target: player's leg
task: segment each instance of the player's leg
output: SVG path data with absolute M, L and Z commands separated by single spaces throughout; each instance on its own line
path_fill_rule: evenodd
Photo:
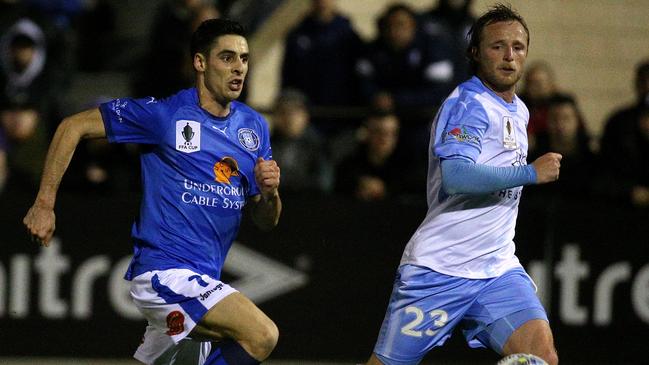
M 538 356 L 542 358 L 551 365 L 558 365 L 558 356 L 554 344 L 552 332 L 548 323 L 544 320 L 539 319 L 535 319 L 526 322 L 514 331 L 507 341 L 503 349 L 503 354 L 508 355 L 516 353 L 528 353 Z
M 465 336 L 471 347 L 488 347 L 500 354 L 505 355 L 516 353 L 530 353 L 540 357 L 550 364 L 555 365 L 558 361 L 547 316 L 536 294 L 534 285 L 529 277 L 521 267 L 508 272 L 497 278 L 481 292 L 479 298 L 467 313 L 462 325 Z
M 404 265 L 399 268 L 388 307 L 374 350 L 367 364 L 380 364 L 399 365 L 418 364 L 421 360 L 433 347 L 440 346 L 449 338 L 454 327 L 458 324 L 473 301 L 482 284 L 478 281 L 444 275 L 423 267 L 411 265 Z
M 224 352 L 224 357 L 228 357 L 230 352 L 236 352 L 236 355 L 245 357 L 246 353 L 257 361 L 263 361 L 268 357 L 276 345 L 279 333 L 277 328 L 273 321 L 269 318 L 243 294 L 236 292 L 224 298 L 213 306 L 202 318 L 190 334 L 191 338 L 203 340 L 208 339 L 215 341 L 214 346 Z M 237 347 L 241 348 L 245 353 L 241 352 Z M 237 342 L 228 341 L 229 338 Z
M 138 309 L 145 315 L 151 326 L 164 335 L 166 349 L 168 340 L 177 345 L 187 337 L 199 341 L 213 341 L 209 355 L 204 364 L 256 364 L 267 357 L 274 347 L 278 337 L 276 325 L 249 300 L 230 286 L 206 275 L 201 275 L 186 269 L 171 269 L 144 273 L 133 279 L 131 289 L 131 295 Z M 159 351 L 161 341 L 154 341 L 154 348 Z

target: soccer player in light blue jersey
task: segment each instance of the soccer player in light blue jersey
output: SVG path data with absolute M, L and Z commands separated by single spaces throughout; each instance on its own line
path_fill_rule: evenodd
M 192 36 L 191 51 L 196 77 L 196 86 L 160 100 L 151 97 L 142 99 L 120 98 L 66 118 L 58 128 L 49 150 L 38 195 L 23 221 L 33 238 L 47 247 L 55 228 L 54 205 L 59 184 L 80 139 L 107 137 L 111 143 L 136 143 L 147 145 L 141 156 L 143 193 L 140 215 L 132 227 L 134 255 L 125 277 L 131 281 L 131 297 L 149 322 L 142 344 L 134 356 L 145 364 L 180 363 L 179 351 L 168 353 L 180 342 L 190 338 L 201 340 L 187 351 L 194 359 L 185 363 L 198 364 L 256 364 L 267 358 L 276 345 L 278 334 L 277 326 L 246 297 L 219 279 L 228 250 L 238 231 L 244 207 L 248 205 L 255 223 L 263 229 L 270 229 L 278 223 L 282 207 L 279 193 L 280 169 L 272 158 L 268 126 L 262 116 L 246 105 L 236 101 L 242 90 L 248 69 L 249 49 L 241 24 L 227 20 L 215 19 L 203 22 Z
M 455 328 L 459 327 L 471 347 L 488 347 L 500 354 L 529 353 L 539 356 L 552 365 L 559 363 L 546 313 L 535 293 L 535 286 L 517 259 L 513 240 L 518 207 L 523 185 L 549 183 L 558 179 L 561 155 L 554 153 L 543 155 L 530 165 L 526 163 L 528 110 L 515 93 L 528 52 L 529 32 L 524 19 L 509 7 L 497 4 L 477 20 L 471 29 L 468 53 L 474 76 L 457 87 L 442 105 L 432 125 L 430 147 L 427 192 L 428 210 L 427 215 L 406 246 L 395 280 L 393 290 L 375 348 L 367 364 L 417 364 L 433 348 L 444 344 Z

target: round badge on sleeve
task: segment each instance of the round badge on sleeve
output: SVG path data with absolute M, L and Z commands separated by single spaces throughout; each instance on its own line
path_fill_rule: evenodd
M 238 130 L 238 139 L 241 145 L 246 149 L 250 151 L 255 151 L 259 149 L 260 143 L 260 139 L 254 130 L 249 128 L 242 128 Z

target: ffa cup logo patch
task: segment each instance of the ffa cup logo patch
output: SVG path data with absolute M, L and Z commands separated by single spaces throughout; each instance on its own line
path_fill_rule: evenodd
M 240 143 L 243 147 L 249 151 L 257 151 L 260 145 L 260 140 L 255 131 L 251 129 L 247 128 L 242 128 L 238 130 L 238 139 Z
M 201 134 L 200 123 L 188 120 L 178 120 L 176 123 L 176 150 L 186 153 L 191 153 L 200 151 L 201 147 L 200 148 Z
M 514 126 L 514 121 L 512 117 L 508 116 L 503 116 L 503 124 L 502 128 L 503 130 L 503 146 L 507 149 L 513 150 L 518 148 Z

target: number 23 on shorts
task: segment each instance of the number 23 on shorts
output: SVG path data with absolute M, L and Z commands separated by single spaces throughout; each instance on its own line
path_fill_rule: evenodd
M 409 306 L 405 308 L 405 313 L 408 315 L 414 315 L 413 319 L 402 327 L 401 328 L 401 333 L 407 336 L 417 337 L 420 338 L 424 336 L 433 336 L 438 333 L 439 329 L 446 325 L 448 318 L 448 313 L 441 309 L 435 309 L 427 313 L 432 321 L 432 327 L 424 330 L 416 330 L 425 319 L 426 314 L 419 308 L 415 306 Z

